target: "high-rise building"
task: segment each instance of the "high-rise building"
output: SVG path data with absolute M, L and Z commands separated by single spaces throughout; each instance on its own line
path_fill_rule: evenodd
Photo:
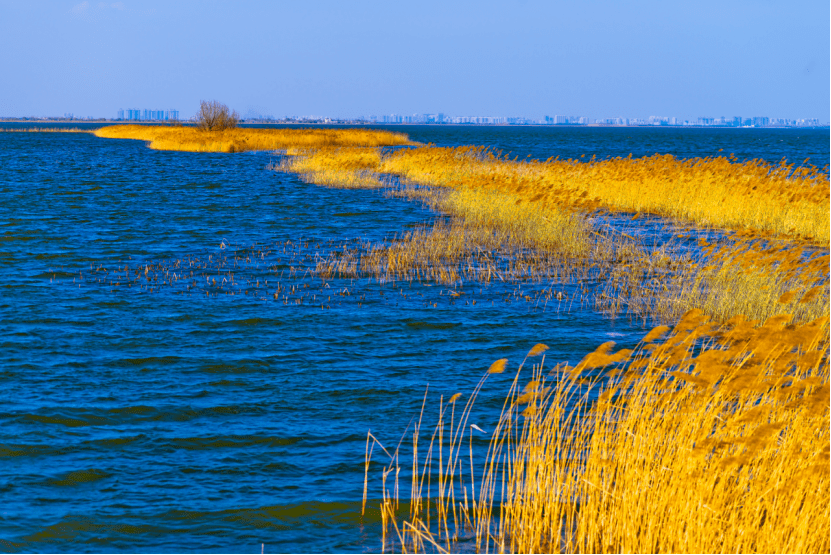
M 168 110 L 152 110 L 146 109 L 142 110 L 136 109 L 118 110 L 118 119 L 129 121 L 179 121 L 179 111 L 174 109 Z

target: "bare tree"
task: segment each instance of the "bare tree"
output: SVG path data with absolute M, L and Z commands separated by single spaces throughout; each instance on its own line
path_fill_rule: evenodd
M 207 131 L 219 131 L 236 127 L 239 119 L 239 114 L 235 111 L 231 111 L 226 105 L 216 101 L 206 101 L 202 100 L 200 104 L 200 108 L 197 113 L 195 118 L 198 128 Z

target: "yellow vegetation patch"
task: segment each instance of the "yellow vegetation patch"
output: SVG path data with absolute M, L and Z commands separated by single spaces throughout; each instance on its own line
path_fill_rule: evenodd
M 308 149 L 335 146 L 358 146 L 371 147 L 415 144 L 403 134 L 380 130 L 366 129 L 287 129 L 237 128 L 220 131 L 204 131 L 187 126 L 123 125 L 115 125 L 102 128 L 94 132 L 98 137 L 109 138 L 132 139 L 148 141 L 152 149 L 198 152 L 239 152 L 257 150 L 282 150 L 292 148 Z
M 376 172 L 381 160 L 380 148 L 352 147 L 331 147 L 312 149 L 295 147 L 287 149 L 287 156 L 278 164 L 272 164 L 269 168 L 279 171 L 299 173 L 304 181 L 326 186 L 340 188 L 377 188 L 385 185 Z
M 400 151 L 384 160 L 380 171 L 397 175 L 426 185 L 496 191 L 516 195 L 518 201 L 538 204 L 543 207 L 564 207 L 583 210 L 602 208 L 625 211 L 651 213 L 694 222 L 698 225 L 743 230 L 807 240 L 827 245 L 829 241 L 829 182 L 827 174 L 813 167 L 801 168 L 783 164 L 773 166 L 757 160 L 740 163 L 724 157 L 680 160 L 670 155 L 585 162 L 552 160 L 521 162 L 498 157 L 480 147 L 440 148 L 425 147 Z

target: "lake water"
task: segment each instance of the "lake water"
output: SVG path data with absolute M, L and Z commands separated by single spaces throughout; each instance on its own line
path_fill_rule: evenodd
M 377 512 L 360 516 L 367 430 L 393 446 L 419 409 L 429 383 L 428 409 L 437 412 L 438 396 L 469 392 L 494 359 L 506 357 L 513 369 L 536 342 L 549 344 L 548 361 L 576 361 L 605 340 L 630 348 L 644 334 L 643 322 L 604 316 L 578 299 L 565 306 L 541 303 L 538 292 L 552 283 L 456 284 L 463 297 L 448 296 L 448 286 L 434 283 L 380 283 L 367 279 L 319 279 L 311 275 L 317 260 L 346 245 L 376 244 L 438 217 L 418 203 L 387 197 L 379 191 L 327 189 L 265 168 L 274 156 L 268 153 L 210 154 L 152 151 L 139 141 L 104 140 L 88 134 L 0 133 L 0 550 L 35 552 L 260 552 L 356 552 L 381 550 Z M 737 157 L 829 164 L 829 130 L 679 129 L 393 126 L 423 143 L 488 145 L 521 158 L 639 156 L 665 152 L 684 157 L 735 153 Z M 491 378 L 472 420 L 488 430 L 514 373 Z M 370 505 L 381 495 L 376 479 L 370 486 Z

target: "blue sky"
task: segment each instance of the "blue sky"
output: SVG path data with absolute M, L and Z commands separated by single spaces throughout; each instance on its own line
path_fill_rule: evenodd
M 115 117 L 118 108 L 178 109 L 185 118 L 195 112 L 200 99 L 217 99 L 245 114 L 348 116 L 445 112 L 454 115 L 543 117 L 556 114 L 594 117 L 703 116 L 764 116 L 829 120 L 829 1 L 599 2 L 590 1 L 358 2 L 218 2 L 78 1 L 29 2 L 1 0 L 0 116 L 64 115 Z

